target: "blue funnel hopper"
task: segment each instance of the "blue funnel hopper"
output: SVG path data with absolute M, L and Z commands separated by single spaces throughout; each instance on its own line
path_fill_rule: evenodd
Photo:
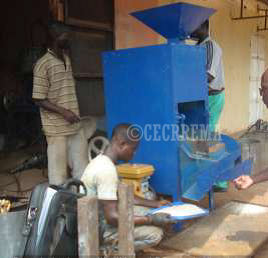
M 132 13 L 130 14 L 167 39 L 175 39 L 184 40 L 196 29 L 214 13 L 216 12 L 216 10 L 186 3 L 177 3 L 163 6 L 149 9 Z

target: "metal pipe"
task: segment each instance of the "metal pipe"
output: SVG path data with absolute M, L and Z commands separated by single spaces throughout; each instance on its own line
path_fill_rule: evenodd
M 267 10 L 265 10 L 265 17 L 266 15 L 265 20 L 265 30 L 267 27 Z
M 243 18 L 243 11 L 244 3 L 243 5 L 244 1 L 245 0 L 241 0 L 241 6 L 240 13 L 240 17 Z
M 257 28 L 258 33 L 260 31 L 264 31 L 268 30 L 267 25 L 267 18 L 268 10 L 265 10 L 265 16 L 266 14 L 265 19 L 264 28 L 260 29 L 259 28 L 258 26 Z
M 265 15 L 257 16 L 249 16 L 245 17 L 243 16 L 244 0 L 241 0 L 240 16 L 241 17 L 236 18 L 232 18 L 232 20 L 237 20 L 252 19 L 263 18 L 267 19 L 267 9 L 259 9 L 259 8 L 258 6 L 258 11 L 265 11 Z
M 249 19 L 264 18 L 268 16 L 265 15 L 261 15 L 263 16 L 250 16 L 246 17 L 232 18 L 234 20 L 238 20 Z
M 262 29 L 258 29 L 258 31 L 268 31 L 268 28 L 264 28 Z

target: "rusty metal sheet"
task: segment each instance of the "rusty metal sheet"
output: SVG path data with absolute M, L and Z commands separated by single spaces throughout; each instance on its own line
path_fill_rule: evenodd
M 76 81 L 76 88 L 79 105 L 80 109 L 80 113 L 82 117 L 91 115 L 94 116 L 103 116 L 105 113 L 104 89 L 103 85 L 103 81 L 100 79 L 79 79 L 77 80 Z
M 87 32 L 74 31 L 72 34 L 72 38 L 71 51 L 73 70 L 75 77 L 102 77 L 102 69 L 101 52 L 112 49 L 112 38 L 110 32 Z

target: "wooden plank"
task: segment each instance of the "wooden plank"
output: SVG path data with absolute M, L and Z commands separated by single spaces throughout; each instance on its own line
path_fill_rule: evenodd
M 98 202 L 97 198 L 88 197 L 84 197 L 78 200 L 78 231 L 79 253 L 79 257 L 83 257 L 98 256 L 99 254 L 99 230 L 98 207 Z
M 65 18 L 64 15 L 64 2 L 60 0 L 58 4 L 58 21 L 64 22 Z
M 103 77 L 102 73 L 95 72 L 97 73 L 91 72 L 87 72 L 89 73 L 74 73 L 74 77 L 79 78 L 93 78 L 102 79 Z
M 120 182 L 119 187 L 119 223 L 118 227 L 119 235 L 119 255 L 123 257 L 127 256 L 128 257 L 135 257 L 134 244 L 134 216 L 133 209 L 134 201 L 133 190 L 133 186 L 128 185 Z
M 67 25 L 71 25 L 79 27 L 86 28 L 98 29 L 108 31 L 113 31 L 113 27 L 112 25 L 108 23 L 104 23 L 89 21 L 82 20 L 75 18 L 70 17 L 66 17 L 66 23 Z
M 60 0 L 49 0 L 49 6 L 52 16 L 55 21 L 59 21 L 63 22 L 64 20 L 64 3 Z

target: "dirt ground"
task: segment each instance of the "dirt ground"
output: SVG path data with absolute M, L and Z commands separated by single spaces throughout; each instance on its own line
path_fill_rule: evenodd
M 24 196 L 30 196 L 31 190 L 36 184 L 47 181 L 47 171 L 38 169 L 26 170 L 16 175 L 16 177 L 8 175 L 7 171 L 14 168 L 36 153 L 36 149 L 32 148 L 30 149 L 20 150 L 8 155 L 0 154 L 0 196 L 5 194 L 9 195 Z M 230 184 L 227 193 L 215 193 L 215 204 L 216 208 L 221 206 L 233 200 L 236 200 L 244 202 L 258 204 L 268 206 L 268 181 L 254 186 L 244 191 L 238 191 Z M 192 256 L 168 249 L 164 249 L 160 246 L 152 249 L 145 250 L 145 252 L 138 254 L 138 257 L 164 257 L 171 258 L 190 257 Z M 259 258 L 263 258 L 268 257 L 268 242 L 258 249 L 258 250 L 254 257 Z M 202 207 L 208 208 L 208 199 L 207 197 L 197 204 Z M 195 220 L 185 222 L 184 227 L 190 226 Z M 169 232 L 168 237 L 173 235 L 175 232 Z

